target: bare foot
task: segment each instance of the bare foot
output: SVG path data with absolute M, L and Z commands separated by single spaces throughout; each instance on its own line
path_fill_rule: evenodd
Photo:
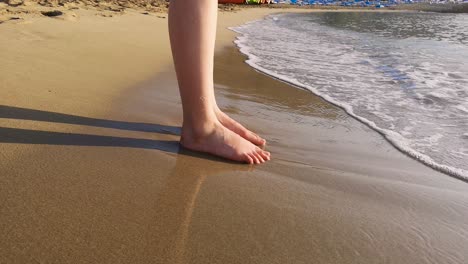
M 218 107 L 215 111 L 217 117 L 221 124 L 232 131 L 237 134 L 256 145 L 260 146 L 264 146 L 266 144 L 266 140 L 249 130 L 239 123 L 220 110 Z
M 225 127 L 220 122 L 216 122 L 212 124 L 206 124 L 196 129 L 190 126 L 184 125 L 182 129 L 181 145 L 186 148 L 192 150 L 208 153 L 235 161 L 244 162 L 251 164 L 259 164 L 271 159 L 270 158 L 270 153 L 261 149 Z

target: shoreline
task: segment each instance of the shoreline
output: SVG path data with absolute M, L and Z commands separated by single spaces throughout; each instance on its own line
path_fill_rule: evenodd
M 390 130 L 387 130 L 379 127 L 372 121 L 358 115 L 354 113 L 352 107 L 343 104 L 324 94 L 320 93 L 316 88 L 308 87 L 296 81 L 288 79 L 288 77 L 276 75 L 270 71 L 257 64 L 255 60 L 259 59 L 254 55 L 248 52 L 248 47 L 241 44 L 242 33 L 238 32 L 235 29 L 229 28 L 239 35 L 234 42 L 239 49 L 241 53 L 247 57 L 245 63 L 253 68 L 269 77 L 297 88 L 306 90 L 319 97 L 331 104 L 343 110 L 350 117 L 363 124 L 382 136 L 382 138 L 401 153 L 409 157 L 434 170 L 461 181 L 468 184 L 468 177 L 462 169 L 435 162 L 431 157 L 417 151 L 403 143 L 398 134 Z
M 468 217 L 468 187 L 401 154 L 374 132 L 339 109 L 310 92 L 298 89 L 256 71 L 244 62 L 245 58 L 232 42 L 237 35 L 228 28 L 278 11 L 254 9 L 233 13 L 221 12 L 219 20 L 215 72 L 216 94 L 221 108 L 268 139 L 274 160 L 262 166 L 249 166 L 227 162 L 210 156 L 179 150 L 177 143 L 181 116 L 177 85 L 169 51 L 166 21 L 158 17 L 131 14 L 110 18 L 98 17 L 90 11 L 77 11 L 78 21 L 35 20 L 25 25 L 1 24 L 0 36 L 10 36 L 0 51 L 5 64 L 0 67 L 1 84 L 5 97 L 0 98 L 0 184 L 1 215 L 0 259 L 4 261 L 81 262 L 240 263 L 306 263 L 313 259 L 318 263 L 375 263 L 384 259 L 397 263 L 462 262 L 467 256 L 464 250 L 468 236 L 465 230 Z M 80 39 L 66 33 L 72 30 Z

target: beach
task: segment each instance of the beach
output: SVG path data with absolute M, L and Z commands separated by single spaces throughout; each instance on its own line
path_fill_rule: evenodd
M 276 9 L 250 9 L 219 13 L 215 66 L 216 95 L 221 109 L 267 139 L 273 160 L 260 166 L 248 166 L 180 149 L 178 144 L 182 114 L 167 32 L 167 14 L 133 11 L 103 16 L 103 11 L 81 8 L 64 11 L 66 15 L 54 18 L 33 14 L 23 14 L 21 19 L 8 20 L 0 25 L 0 216 L 0 263 L 372 263 L 466 263 L 468 256 L 468 184 L 438 172 L 399 152 L 379 134 L 346 114 L 343 110 L 306 91 L 259 73 L 245 63 L 246 58 L 233 43 L 237 33 L 227 29 L 280 11 Z

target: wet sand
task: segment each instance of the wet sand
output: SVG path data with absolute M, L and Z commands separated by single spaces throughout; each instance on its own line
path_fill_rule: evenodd
M 320 98 L 259 73 L 243 63 L 245 59 L 231 43 L 235 35 L 224 28 L 260 17 L 271 11 L 264 9 L 220 14 L 215 76 L 217 97 L 222 109 L 267 138 L 274 160 L 260 166 L 248 166 L 178 149 L 181 115 L 180 102 L 168 44 L 165 19 L 134 14 L 110 18 L 97 17 L 79 10 L 79 21 L 32 19 L 27 24 L 1 24 L 0 29 L 0 90 L 0 258 L 0 262 L 11 263 L 43 262 L 48 263 L 466 263 L 468 256 L 468 184 L 432 170 L 398 152 L 379 135 Z

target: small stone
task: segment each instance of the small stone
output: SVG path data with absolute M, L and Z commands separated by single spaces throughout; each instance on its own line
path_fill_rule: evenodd
M 23 4 L 25 2 L 22 0 L 6 0 L 5 2 L 10 6 L 11 6 L 15 7 Z
M 44 11 L 40 12 L 42 13 L 42 15 L 50 17 L 54 17 L 63 15 L 63 12 L 56 10 L 52 11 Z

